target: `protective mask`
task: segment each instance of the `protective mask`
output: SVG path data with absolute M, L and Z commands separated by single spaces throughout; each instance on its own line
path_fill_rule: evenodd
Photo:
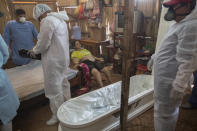
M 172 7 L 169 7 L 168 11 L 167 12 L 164 17 L 165 20 L 167 21 L 171 21 L 176 19 L 176 15 L 175 12 Z
M 22 23 L 24 23 L 26 20 L 26 18 L 24 17 L 20 17 L 19 21 Z

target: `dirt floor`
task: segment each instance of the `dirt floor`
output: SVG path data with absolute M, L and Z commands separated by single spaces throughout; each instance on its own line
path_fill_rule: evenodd
M 151 108 L 151 109 L 147 111 L 141 115 L 134 119 L 129 122 L 128 123 L 128 131 L 154 131 L 154 125 L 153 112 L 153 108 Z M 179 118 L 177 124 L 176 131 L 197 131 L 197 109 L 188 110 L 182 109 L 180 107 L 180 111 Z M 186 102 L 188 95 L 184 98 L 183 102 Z
M 52 126 L 47 126 L 45 123 L 50 117 L 51 114 L 48 103 L 45 98 L 45 100 L 43 100 L 43 102 L 33 106 L 30 108 L 26 109 L 22 112 L 18 114 L 18 116 L 14 119 L 13 123 L 13 127 L 14 131 L 57 131 L 57 129 L 58 125 Z M 128 122 L 128 131 L 154 131 L 153 118 L 153 108 L 150 109 L 138 117 Z M 186 110 L 180 109 L 180 113 L 176 131 L 197 131 L 197 110 Z
M 28 101 L 26 101 L 22 103 L 18 114 L 16 118 L 14 119 L 13 124 L 13 130 L 16 131 L 57 131 L 58 125 L 52 126 L 48 126 L 44 123 L 50 118 L 51 114 L 48 103 L 48 100 L 43 96 L 45 95 L 42 95 L 38 97 Z M 134 119 L 128 122 L 128 131 L 154 131 L 153 116 L 153 108 L 152 108 L 147 111 L 141 115 Z M 180 109 L 180 113 L 176 131 L 197 131 L 197 110 L 186 110 Z M 113 82 L 117 81 L 121 79 L 121 76 L 117 74 L 112 74 Z M 104 80 L 104 84 L 106 85 L 107 84 Z M 186 97 L 185 100 L 187 99 Z

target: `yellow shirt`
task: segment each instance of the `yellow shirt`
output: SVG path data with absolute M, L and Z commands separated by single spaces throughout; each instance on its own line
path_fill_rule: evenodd
M 86 49 L 82 49 L 78 51 L 73 51 L 72 56 L 71 54 L 71 58 L 78 58 L 79 62 L 81 59 L 82 58 L 85 56 L 91 56 L 91 52 Z

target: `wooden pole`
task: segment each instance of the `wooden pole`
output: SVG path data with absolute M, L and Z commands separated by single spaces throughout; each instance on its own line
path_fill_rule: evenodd
M 125 9 L 124 12 L 124 20 L 125 24 L 124 29 L 124 41 L 122 45 L 123 53 L 122 73 L 122 79 L 121 98 L 121 103 L 120 122 L 120 127 L 121 131 L 126 131 L 127 129 L 127 124 L 128 106 L 129 88 L 129 86 L 130 76 L 134 74 L 132 73 L 131 75 L 131 70 L 134 69 L 135 50 L 135 45 L 133 41 L 133 23 L 134 7 L 135 1 L 133 0 L 124 0 Z
M 79 0 L 76 0 L 77 6 L 80 4 Z
M 154 29 L 155 36 L 155 40 L 156 40 L 158 32 L 160 19 L 162 6 L 161 1 L 162 0 L 156 0 L 155 9 L 155 14 L 156 18 L 155 23 L 155 31 Z
M 16 18 L 15 17 L 15 7 L 12 2 L 13 2 L 13 0 L 9 0 L 8 3 L 8 7 L 10 11 L 11 20 L 12 19 Z

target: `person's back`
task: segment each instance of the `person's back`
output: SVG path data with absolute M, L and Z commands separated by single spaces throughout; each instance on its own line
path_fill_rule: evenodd
M 19 100 L 16 94 L 16 93 L 12 87 L 12 85 L 11 85 L 8 77 L 4 70 L 2 69 L 2 65 L 6 63 L 9 55 L 7 46 L 6 45 L 1 36 L 0 34 L 0 106 L 1 104 L 0 109 L 0 130 L 3 131 L 12 131 L 12 119 L 16 116 L 18 107 L 19 107 Z
M 44 32 L 47 30 L 53 29 L 53 31 L 51 33 L 49 30 L 50 35 L 52 35 L 51 44 L 47 51 L 40 53 L 44 56 L 48 56 L 46 57 L 51 59 L 46 60 L 46 62 L 50 62 L 51 65 L 51 62 L 55 64 L 57 63 L 63 65 L 65 65 L 65 67 L 68 67 L 69 65 L 68 61 L 70 61 L 69 52 L 69 41 L 68 34 L 67 25 L 64 21 L 64 18 L 65 16 L 63 12 L 58 13 L 54 12 L 48 13 L 48 16 L 41 21 L 41 27 L 40 32 Z M 44 34 L 39 34 L 38 38 L 39 37 L 40 37 L 44 38 L 41 40 L 46 41 L 51 41 L 47 39 L 49 38 L 45 38 Z M 36 47 L 34 50 L 35 50 L 36 53 Z
M 12 60 L 15 65 L 21 65 L 28 64 L 31 60 L 32 59 L 24 58 L 20 57 L 18 51 L 21 49 L 31 50 L 34 45 L 34 39 L 38 40 L 37 39 L 37 31 L 34 26 L 31 22 L 25 20 L 25 12 L 24 12 L 19 9 L 19 12 L 17 13 L 18 9 L 16 12 L 16 15 L 17 19 L 15 20 L 9 21 L 5 27 L 4 32 L 4 38 L 8 46 L 11 47 L 12 53 Z M 12 45 L 11 43 L 12 41 Z
M 9 79 L 7 75 L 4 70 L 0 68 L 0 105 L 1 103 L 0 110 L 1 114 L 0 115 L 0 119 L 3 124 L 5 124 L 11 121 L 13 117 L 15 117 L 17 113 L 18 112 L 16 112 L 19 106 L 19 100 L 11 84 L 10 83 Z

